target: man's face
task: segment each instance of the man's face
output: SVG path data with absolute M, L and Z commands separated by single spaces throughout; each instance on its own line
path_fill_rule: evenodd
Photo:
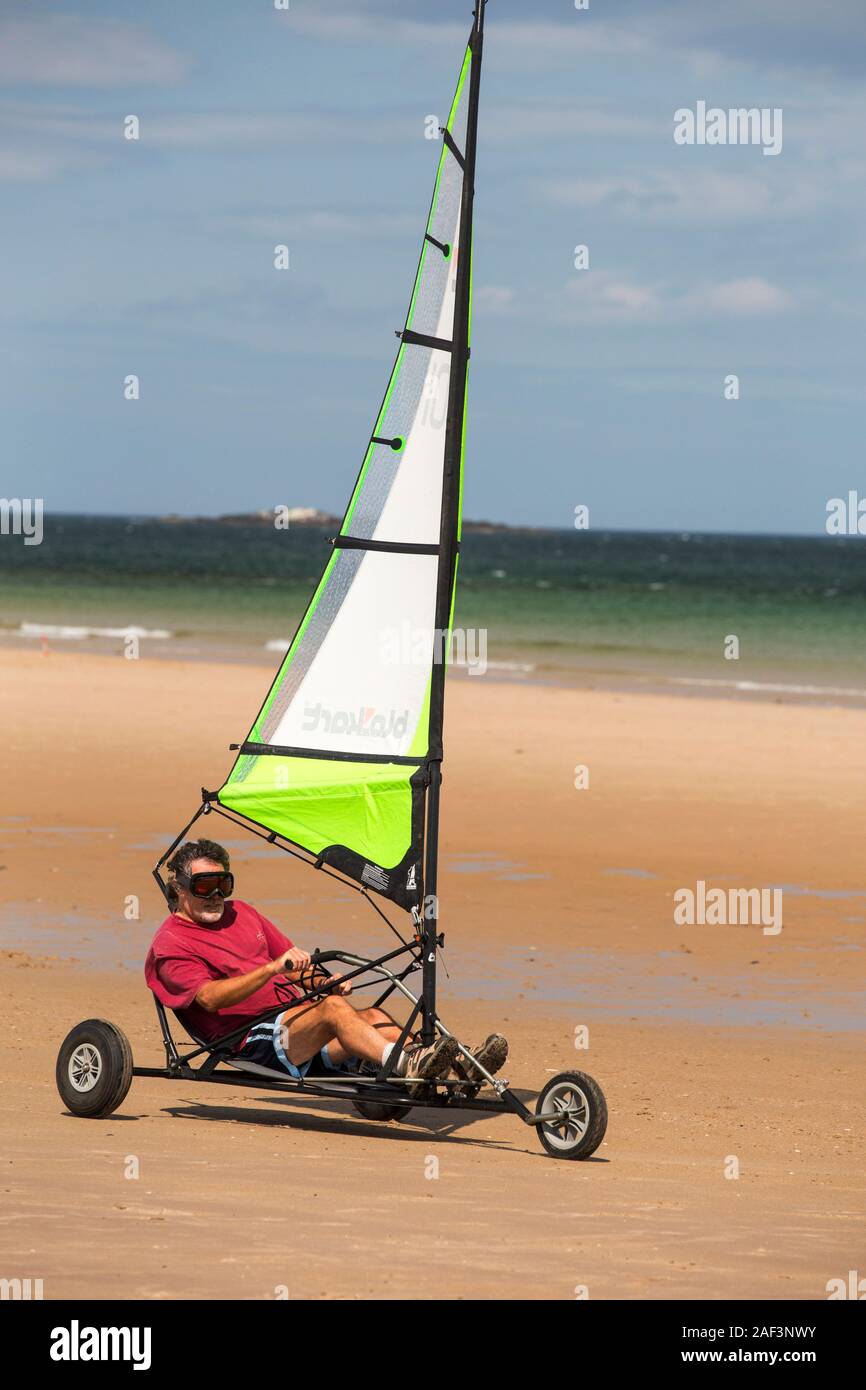
M 175 911 L 194 922 L 205 925 L 213 925 L 219 922 L 223 916 L 225 905 L 223 898 L 218 895 L 210 898 L 199 898 L 178 883 L 177 888 L 178 901 Z M 189 876 L 201 872 L 225 872 L 223 864 L 206 858 L 193 859 L 185 871 Z

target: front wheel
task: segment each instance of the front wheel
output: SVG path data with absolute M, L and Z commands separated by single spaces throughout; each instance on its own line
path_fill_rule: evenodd
M 131 1085 L 133 1062 L 130 1044 L 122 1030 L 106 1020 L 90 1019 L 75 1026 L 63 1041 L 58 1055 L 56 1067 L 56 1082 L 61 1098 L 69 1111 L 78 1117 L 99 1118 L 112 1114 L 122 1103 Z
M 584 1073 L 575 1071 L 561 1073 L 547 1083 L 537 1099 L 536 1114 L 551 1117 L 536 1126 L 540 1142 L 548 1154 L 556 1158 L 578 1160 L 588 1158 L 602 1142 L 607 1128 L 607 1108 L 604 1094 L 594 1079 Z

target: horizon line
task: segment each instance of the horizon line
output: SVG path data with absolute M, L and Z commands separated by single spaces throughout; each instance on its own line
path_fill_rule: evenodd
M 461 526 L 486 526 L 505 531 L 541 531 L 559 534 L 610 534 L 633 535 L 737 537 L 760 539 L 799 539 L 839 541 L 866 539 L 855 535 L 834 536 L 823 532 L 710 529 L 698 526 L 644 527 L 592 526 L 585 528 L 559 526 L 543 523 L 493 521 L 486 518 L 465 518 Z M 58 518 L 166 522 L 220 522 L 228 518 L 237 521 L 247 517 L 252 521 L 261 514 L 257 512 L 228 512 L 211 515 L 195 513 L 135 512 L 54 511 L 47 514 Z M 313 529 L 316 523 L 296 522 L 292 529 Z M 336 513 L 326 513 L 328 517 L 336 517 Z

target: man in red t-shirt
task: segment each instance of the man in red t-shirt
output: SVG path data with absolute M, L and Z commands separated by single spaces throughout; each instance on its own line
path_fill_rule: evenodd
M 211 1044 L 249 1022 L 251 1029 L 235 1049 L 239 1055 L 298 1077 L 356 1068 L 361 1060 L 378 1066 L 387 1060 L 402 1029 L 389 1015 L 379 1008 L 356 1009 L 347 999 L 352 981 L 343 981 L 322 1000 L 285 1011 L 272 1020 L 253 1026 L 257 1016 L 287 1000 L 286 980 L 311 984 L 311 958 L 250 905 L 231 898 L 234 882 L 226 849 L 212 841 L 202 840 L 185 843 L 168 862 L 169 888 L 175 909 L 157 931 L 145 962 L 146 981 L 159 1000 L 174 1011 L 195 1038 Z M 407 1045 L 397 1059 L 394 1073 L 416 1079 L 419 1085 L 408 1088 L 415 1095 L 427 1083 L 446 1076 L 455 1061 L 458 1047 L 452 1038 L 440 1038 L 431 1046 Z M 289 988 L 289 993 L 299 998 L 299 990 Z

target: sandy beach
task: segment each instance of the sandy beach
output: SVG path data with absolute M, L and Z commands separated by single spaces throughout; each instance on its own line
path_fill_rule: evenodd
M 284 1285 L 292 1298 L 575 1298 L 757 1298 L 825 1298 L 827 1281 L 865 1267 L 863 1008 L 866 877 L 862 870 L 864 709 L 557 687 L 470 678 L 448 683 L 441 893 L 446 950 L 439 1005 L 448 1024 L 471 1044 L 498 1026 L 512 1041 L 507 1075 L 521 1094 L 534 1094 L 554 1072 L 575 1066 L 596 1075 L 610 1102 L 608 1139 L 589 1163 L 553 1163 L 518 1120 L 415 1112 L 406 1124 L 370 1125 L 343 1104 L 140 1079 L 110 1120 L 81 1121 L 64 1114 L 53 1080 L 55 1050 L 70 1027 L 83 1017 L 110 1017 L 127 1031 L 138 1063 L 160 1064 L 160 1038 L 139 965 L 162 912 L 149 869 L 197 805 L 200 786 L 219 787 L 268 679 L 264 667 L 2 650 L 0 658 L 4 727 L 0 965 L 6 1025 L 2 1033 L 0 1275 L 43 1279 L 46 1298 L 270 1298 Z M 222 821 L 207 829 L 230 843 L 240 896 L 254 902 L 303 946 L 384 947 L 384 936 L 364 902 Z M 714 888 L 782 888 L 783 929 L 769 935 L 758 925 L 675 925 L 674 893 L 701 881 Z M 574 1048 L 578 1027 L 589 1028 L 589 1048 Z M 575 788 L 576 767 L 588 768 L 589 788 Z

